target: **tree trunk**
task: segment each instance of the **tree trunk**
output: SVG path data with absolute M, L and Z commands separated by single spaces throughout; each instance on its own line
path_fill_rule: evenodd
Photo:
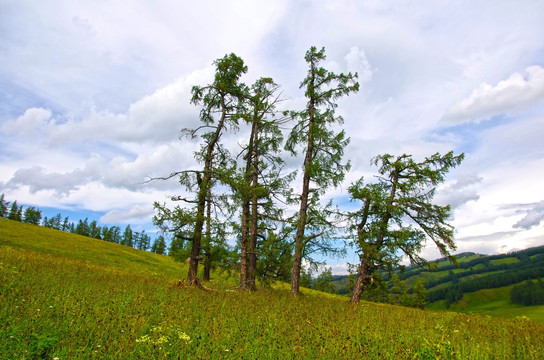
M 211 261 L 211 187 L 208 190 L 208 200 L 206 206 L 207 210 L 206 225 L 206 239 L 204 251 L 204 262 L 203 281 L 210 281 Z
M 258 184 L 258 122 L 254 120 L 253 127 L 254 139 L 252 152 L 251 156 L 252 160 L 252 186 L 253 191 L 252 195 L 251 214 L 250 252 L 249 253 L 249 286 L 251 290 L 256 290 L 256 279 L 257 257 L 257 242 L 258 220 L 259 217 L 258 212 L 258 196 L 257 192 Z
M 309 196 L 310 175 L 309 173 L 311 164 L 313 157 L 313 135 L 314 111 L 313 98 L 310 102 L 310 115 L 308 131 L 308 140 L 306 154 L 304 164 L 304 169 L 303 182 L 299 215 L 299 220 L 295 240 L 295 250 L 293 262 L 291 294 L 293 296 L 297 296 L 299 292 L 300 273 L 302 264 L 302 253 L 304 245 L 304 234 L 306 222 Z
M 364 254 L 359 267 L 357 279 L 355 284 L 352 296 L 350 300 L 350 304 L 357 304 L 360 300 L 365 286 L 371 278 L 371 266 L 367 259 Z
M 187 285 L 200 285 L 200 281 L 197 276 L 198 270 L 198 262 L 200 258 L 201 244 L 204 222 L 205 217 L 204 214 L 207 197 L 210 185 L 213 157 L 216 144 L 220 137 L 226 117 L 226 107 L 224 103 L 224 98 L 221 99 L 222 110 L 222 114 L 217 126 L 214 136 L 208 145 L 205 160 L 205 164 L 202 177 L 198 183 L 199 187 L 197 203 L 197 214 L 195 224 L 191 254 L 189 261 L 189 267 L 187 281 Z
M 241 241 L 240 278 L 240 288 L 247 288 L 248 282 L 248 278 L 247 274 L 248 268 L 248 258 L 247 254 L 248 242 L 248 222 L 250 207 L 249 201 L 244 200 L 243 204 L 241 230 Z
M 245 172 L 243 176 L 242 191 L 242 196 L 243 200 L 242 209 L 241 232 L 241 257 L 240 288 L 247 288 L 249 283 L 251 280 L 251 276 L 248 276 L 248 248 L 249 230 L 248 223 L 250 220 L 250 208 L 251 204 L 248 188 L 249 176 L 252 166 L 252 154 L 255 143 L 254 139 L 255 135 L 253 127 L 252 130 L 248 147 L 248 152 L 246 155 L 246 165 Z

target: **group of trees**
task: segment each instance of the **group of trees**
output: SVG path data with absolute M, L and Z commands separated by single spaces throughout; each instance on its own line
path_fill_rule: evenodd
M 511 290 L 511 302 L 517 304 L 528 306 L 533 305 L 540 305 L 544 304 L 544 282 L 539 278 L 536 282 L 532 280 L 528 280 L 521 284 L 514 286 Z
M 17 201 L 10 202 L 5 199 L 5 195 L 3 193 L 0 198 L 0 217 L 12 220 L 59 230 L 123 245 L 160 254 L 166 254 L 167 246 L 164 236 L 160 235 L 152 242 L 150 236 L 143 230 L 140 232 L 132 230 L 129 223 L 123 230 L 118 226 L 107 227 L 106 225 L 100 226 L 95 219 L 89 222 L 88 218 L 80 220 L 76 223 L 70 222 L 68 217 L 64 217 L 59 213 L 50 218 L 46 216 L 42 218 L 42 211 L 33 206 L 29 206 L 23 210 L 23 206 L 17 204 Z
M 338 250 L 333 240 L 346 237 L 356 248 L 361 260 L 351 302 L 358 302 L 365 286 L 373 283 L 376 271 L 396 267 L 404 255 L 414 263 L 429 265 L 419 254 L 428 238 L 432 240 L 445 257 L 455 248 L 452 238 L 453 229 L 447 222 L 451 208 L 432 204 L 435 189 L 445 178 L 446 173 L 462 161 L 463 155 L 435 154 L 418 162 L 409 155 L 394 156 L 387 154 L 375 157 L 374 164 L 379 167 L 377 181 L 365 183 L 363 177 L 348 188 L 352 199 L 361 201 L 361 210 L 345 213 L 334 207 L 332 201 L 324 202 L 323 197 L 327 191 L 340 185 L 350 167 L 349 161 L 343 161 L 344 150 L 350 141 L 341 127 L 343 119 L 335 113 L 338 99 L 358 91 L 357 74 L 336 74 L 320 66 L 326 58 L 325 50 L 312 47 L 306 53 L 307 73 L 300 85 L 306 99 L 305 108 L 280 112 L 275 108 L 282 100 L 278 85 L 270 78 L 260 78 L 250 87 L 240 81 L 247 68 L 242 59 L 232 53 L 215 61 L 215 79 L 207 86 L 193 86 L 191 103 L 201 107 L 200 115 L 201 125 L 193 129 L 184 129 L 183 133 L 193 138 L 200 137 L 201 149 L 194 154 L 201 168 L 177 171 L 162 179 L 178 177 L 181 184 L 189 195 L 171 197 L 182 203 L 171 210 L 166 204 L 155 203 L 156 213 L 153 222 L 164 231 L 172 234 L 181 254 L 186 255 L 189 266 L 187 283 L 199 285 L 198 270 L 199 262 L 204 265 L 204 280 L 209 276 L 209 271 L 229 236 L 238 239 L 237 259 L 232 260 L 239 266 L 240 288 L 256 289 L 256 277 L 291 280 L 291 294 L 298 295 L 303 273 L 303 260 L 312 261 L 314 252 L 333 253 Z M 235 156 L 222 139 L 230 132 L 238 131 L 243 125 L 248 137 Z M 300 158 L 302 163 L 300 177 L 283 171 L 282 149 Z M 288 207 L 299 209 L 291 214 L 285 214 Z M 296 178 L 300 183 L 294 191 L 293 182 Z M 294 123 L 289 132 L 285 124 L 290 122 Z M 284 143 L 283 129 L 288 134 Z
M 428 297 L 431 302 L 445 300 L 447 306 L 462 299 L 464 293 L 472 292 L 484 289 L 498 288 L 515 284 L 532 279 L 538 279 L 544 277 L 544 247 L 537 248 L 520 251 L 519 253 L 488 257 L 488 259 L 478 259 L 478 264 L 489 264 L 481 269 L 467 270 L 463 272 L 455 273 L 452 272 L 448 275 L 436 281 L 428 282 L 432 287 L 449 281 L 449 286 L 439 288 L 428 292 Z M 512 263 L 505 262 L 496 264 L 490 264 L 489 258 L 496 259 L 515 256 L 521 261 Z M 527 255 L 529 253 L 534 255 Z

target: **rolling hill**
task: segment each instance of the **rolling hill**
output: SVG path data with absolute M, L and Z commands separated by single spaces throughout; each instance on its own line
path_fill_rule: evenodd
M 456 255 L 458 264 L 452 264 L 446 259 L 438 259 L 436 270 L 430 271 L 426 268 L 414 267 L 407 267 L 404 272 L 396 271 L 401 281 L 405 281 L 407 288 L 412 288 L 417 280 L 421 278 L 425 279 L 425 285 L 430 303 L 427 308 L 437 310 L 450 310 L 462 312 L 508 317 L 525 316 L 538 321 L 544 321 L 544 305 L 530 306 L 523 306 L 510 303 L 510 292 L 513 287 L 529 279 L 544 279 L 544 246 L 540 246 L 510 253 L 489 256 L 472 253 L 464 253 Z M 347 276 L 335 276 L 334 282 L 337 289 L 341 292 L 347 282 Z M 384 280 L 388 281 L 388 274 L 383 274 Z
M 230 358 L 241 359 L 316 358 L 339 359 L 367 358 L 454 359 L 538 359 L 544 351 L 544 324 L 521 318 L 511 320 L 450 312 L 439 312 L 363 302 L 357 306 L 349 306 L 346 297 L 304 291 L 302 296 L 293 299 L 283 284 L 253 292 L 232 289 L 238 280 L 227 272 L 211 274 L 214 280 L 206 285 L 218 291 L 207 291 L 182 285 L 179 280 L 186 272 L 185 264 L 175 263 L 171 258 L 89 238 L 0 218 L 0 359 L 191 359 L 198 358 L 215 359 Z

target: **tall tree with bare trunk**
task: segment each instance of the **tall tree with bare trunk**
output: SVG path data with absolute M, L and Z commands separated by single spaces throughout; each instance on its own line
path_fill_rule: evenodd
M 234 186 L 242 201 L 241 236 L 241 256 L 240 287 L 256 290 L 257 252 L 258 236 L 264 237 L 267 232 L 263 225 L 269 217 L 280 218 L 279 208 L 272 205 L 272 197 L 286 188 L 286 182 L 293 177 L 281 175 L 283 160 L 278 155 L 283 139 L 280 127 L 287 119 L 280 117 L 276 117 L 276 106 L 282 99 L 278 92 L 279 86 L 270 78 L 260 78 L 251 87 L 246 103 L 246 112 L 243 119 L 250 125 L 250 138 L 242 153 L 245 160 L 245 165 L 240 178 Z
M 292 273 L 291 294 L 295 296 L 299 294 L 299 285 L 303 254 L 308 242 L 320 238 L 324 233 L 321 224 L 317 224 L 323 212 L 319 210 L 321 197 L 328 188 L 338 186 L 344 178 L 344 174 L 349 168 L 349 163 L 342 163 L 342 157 L 349 140 L 345 135 L 344 131 L 335 132 L 333 125 L 343 123 L 343 119 L 335 114 L 336 100 L 353 92 L 358 91 L 357 74 L 336 74 L 327 70 L 319 65 L 326 59 L 324 47 L 320 51 L 315 47 L 311 47 L 304 56 L 309 68 L 306 77 L 299 87 L 304 89 L 307 102 L 306 107 L 300 111 L 292 111 L 288 114 L 297 121 L 290 134 L 286 144 L 286 149 L 296 155 L 296 148 L 300 146 L 304 149 L 303 174 L 301 192 L 298 198 L 299 206 Z
M 187 280 L 187 285 L 200 285 L 200 281 L 197 276 L 199 261 L 203 259 L 201 252 L 202 243 L 207 214 L 207 201 L 211 201 L 210 190 L 215 181 L 223 182 L 230 170 L 225 167 L 229 162 L 229 155 L 225 148 L 221 146 L 221 136 L 230 128 L 236 129 L 241 115 L 243 103 L 247 96 L 247 87 L 240 80 L 241 76 L 247 72 L 247 67 L 241 58 L 232 53 L 214 61 L 215 75 L 213 83 L 206 86 L 193 86 L 191 103 L 201 106 L 200 117 L 202 125 L 194 129 L 184 129 L 183 133 L 195 139 L 199 134 L 202 140 L 200 151 L 195 152 L 195 157 L 204 167 L 200 170 L 186 170 L 171 174 L 168 178 L 179 176 L 181 184 L 185 186 L 188 190 L 196 193 L 195 198 L 174 197 L 173 200 L 181 200 L 192 206 L 189 210 L 181 208 L 177 209 L 181 218 L 179 224 L 182 225 L 184 237 L 190 239 L 191 245 L 191 251 L 187 262 L 189 266 Z M 161 205 L 156 204 L 156 208 L 161 212 Z

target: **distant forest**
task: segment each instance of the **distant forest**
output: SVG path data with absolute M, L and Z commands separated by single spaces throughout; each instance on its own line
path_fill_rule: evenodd
M 42 211 L 34 206 L 24 208 L 15 201 L 12 203 L 6 200 L 3 193 L 0 198 L 0 217 L 12 220 L 40 226 L 98 239 L 131 247 L 159 254 L 166 254 L 166 242 L 164 236 L 158 236 L 153 242 L 150 236 L 143 230 L 140 232 L 132 230 L 130 223 L 123 230 L 118 226 L 113 226 L 109 227 L 105 225 L 99 226 L 96 220 L 89 221 L 89 219 L 80 220 L 76 223 L 70 221 L 68 217 L 63 217 L 60 213 L 50 218 L 46 216 L 42 218 Z
M 462 298 L 464 293 L 477 291 L 483 289 L 497 288 L 519 283 L 531 279 L 539 279 L 544 277 L 544 246 L 519 251 L 505 254 L 484 257 L 476 259 L 460 264 L 460 268 L 467 270 L 459 273 L 454 273 L 452 268 L 441 268 L 440 271 L 450 270 L 448 275 L 441 278 L 434 282 L 430 282 L 425 286 L 429 289 L 443 283 L 451 282 L 450 286 L 434 290 L 428 292 L 428 298 L 431 303 L 440 300 L 446 300 L 446 306 L 456 302 Z M 509 263 L 505 262 L 492 264 L 491 260 L 498 260 L 514 257 L 520 260 L 514 263 Z M 478 267 L 476 270 L 476 265 L 484 265 Z M 485 273 L 491 273 L 486 276 Z

